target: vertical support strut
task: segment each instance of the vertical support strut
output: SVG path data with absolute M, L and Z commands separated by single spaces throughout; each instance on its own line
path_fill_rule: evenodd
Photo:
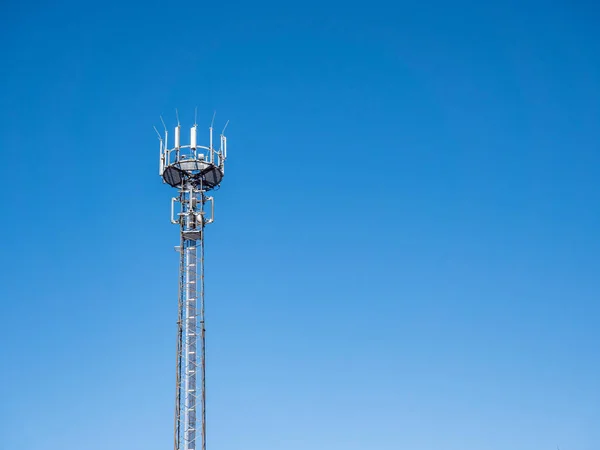
M 185 348 L 186 366 L 185 404 L 186 422 L 186 450 L 196 450 L 196 400 L 197 392 L 196 388 L 197 384 L 197 342 L 198 338 L 197 331 L 197 291 L 196 278 L 197 262 L 196 240 L 190 240 L 186 239 L 186 246 L 185 250 L 186 256 L 186 334 Z
M 180 241 L 179 252 L 180 256 L 179 269 L 178 309 L 177 332 L 176 370 L 176 386 L 174 424 L 174 450 L 180 450 L 181 434 L 181 423 L 182 381 L 183 360 L 182 356 L 183 346 L 183 308 L 185 293 L 185 282 L 184 278 L 185 256 L 183 251 L 184 245 L 184 240 L 183 233 L 184 225 L 182 221 L 180 228 Z M 179 201 L 183 203 L 182 194 Z
M 200 320 L 201 342 L 201 393 L 202 397 L 201 401 L 202 405 L 201 427 L 202 439 L 202 450 L 206 450 L 206 376 L 205 353 L 205 306 L 204 283 L 204 230 L 205 224 L 204 207 L 206 200 L 205 192 L 202 189 L 201 194 L 201 201 L 200 203 L 202 223 L 201 229 L 201 233 L 199 242 L 200 246 L 200 266 L 199 270 L 200 282 Z

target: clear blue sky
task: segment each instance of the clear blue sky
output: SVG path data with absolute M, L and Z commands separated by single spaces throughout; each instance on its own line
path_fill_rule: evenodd
M 171 191 L 157 176 L 157 142 L 153 127 L 162 113 L 173 126 L 175 107 L 188 126 L 198 105 L 200 123 L 208 126 L 214 109 L 220 124 L 229 118 L 229 168 L 216 200 L 216 222 L 207 233 L 208 433 L 210 450 L 507 450 L 598 450 L 600 441 L 600 9 L 593 1 L 447 2 L 179 2 L 59 2 L 55 4 L 5 1 L 0 5 L 0 134 L 2 142 L 0 289 L 0 449 L 7 450 L 162 450 L 172 448 L 174 369 L 178 230 L 168 222 Z

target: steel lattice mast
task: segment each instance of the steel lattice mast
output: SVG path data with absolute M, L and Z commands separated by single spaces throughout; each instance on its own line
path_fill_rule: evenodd
M 181 127 L 178 120 L 174 135 L 174 145 L 171 149 L 168 144 L 168 131 L 165 125 L 164 137 L 158 132 L 160 143 L 160 173 L 164 182 L 178 189 L 178 196 L 171 199 L 171 223 L 180 225 L 180 245 L 176 248 L 180 255 L 176 366 L 176 388 L 174 434 L 174 450 L 206 450 L 206 420 L 204 282 L 204 227 L 214 221 L 214 199 L 205 194 L 219 185 L 224 175 L 224 165 L 227 154 L 227 141 L 224 133 L 227 123 L 220 136 L 220 144 L 218 149 L 213 148 L 213 124 L 209 129 L 209 146 L 197 146 L 197 123 L 190 128 L 190 145 L 181 145 Z M 210 218 L 205 212 L 210 203 Z

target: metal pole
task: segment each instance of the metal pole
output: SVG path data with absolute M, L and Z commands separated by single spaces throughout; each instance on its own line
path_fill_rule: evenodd
M 179 252 L 180 256 L 179 273 L 178 308 L 177 333 L 176 368 L 176 387 L 174 423 L 174 450 L 180 450 L 181 414 L 181 390 L 182 386 L 181 381 L 182 373 L 183 323 L 183 306 L 185 293 L 184 278 L 184 272 L 185 258 L 183 250 L 184 246 L 183 227 L 183 223 L 180 224 L 180 241 Z M 181 193 L 180 195 L 180 203 L 183 199 Z
M 178 121 L 175 146 L 169 150 L 166 127 L 164 139 L 159 134 L 160 150 L 159 172 L 164 182 L 178 189 L 179 196 L 171 201 L 171 223 L 180 225 L 180 244 L 178 249 L 180 254 L 176 362 L 176 386 L 174 424 L 174 450 L 206 450 L 206 354 L 204 252 L 204 226 L 214 221 L 214 200 L 205 193 L 219 187 L 224 174 L 224 164 L 226 157 L 226 141 L 223 130 L 220 149 L 215 152 L 212 140 L 213 126 L 211 122 L 209 147 L 197 146 L 196 123 L 190 130 L 190 145 L 180 145 L 180 126 Z M 211 214 L 209 220 L 205 215 L 206 201 L 211 201 Z M 180 212 L 176 214 L 175 205 L 180 202 Z M 201 446 L 196 444 L 201 438 Z
M 204 190 L 201 191 L 201 211 L 202 223 L 200 239 L 200 269 L 199 273 L 200 279 L 200 316 L 201 338 L 201 380 L 202 410 L 201 423 L 202 445 L 202 450 L 206 450 L 206 389 L 205 382 L 206 378 L 205 351 L 205 301 L 204 278 L 204 229 L 205 225 L 204 206 L 206 199 Z
M 180 218 L 180 278 L 178 324 L 177 363 L 175 419 L 175 450 L 196 450 L 199 433 L 202 441 L 200 449 L 205 450 L 206 446 L 205 334 L 204 313 L 204 228 L 205 222 L 204 213 L 206 198 L 202 185 L 195 187 L 187 184 L 180 192 L 181 213 Z M 201 397 L 199 406 L 197 393 L 198 385 L 198 369 L 200 369 L 200 380 Z M 198 418 L 197 407 L 201 408 L 201 429 L 198 434 Z M 196 355 L 200 346 L 200 358 Z
M 196 353 L 197 349 L 197 289 L 196 282 L 197 278 L 196 274 L 197 266 L 197 249 L 195 240 L 186 240 L 186 280 L 187 284 L 186 313 L 186 330 L 187 334 L 186 347 L 186 357 L 187 363 L 186 372 L 186 403 L 185 407 L 186 417 L 186 436 L 187 450 L 196 450 L 196 425 L 197 421 L 196 414 L 197 357 Z

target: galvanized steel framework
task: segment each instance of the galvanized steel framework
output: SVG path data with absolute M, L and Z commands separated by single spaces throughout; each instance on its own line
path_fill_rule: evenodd
M 175 436 L 175 449 L 193 450 L 197 448 L 198 428 L 198 406 L 200 406 L 200 429 L 201 448 L 205 450 L 205 338 L 204 315 L 204 225 L 201 220 L 200 231 L 194 222 L 197 215 L 204 217 L 205 192 L 190 185 L 188 191 L 182 190 L 179 197 L 182 212 L 180 223 L 180 265 L 179 312 L 177 327 L 177 364 L 176 387 Z M 198 374 L 201 381 L 198 387 Z
M 178 189 L 178 196 L 173 198 L 171 204 L 171 222 L 180 226 L 180 245 L 176 248 L 180 255 L 176 366 L 176 388 L 174 430 L 174 450 L 206 450 L 205 315 L 204 276 L 204 226 L 214 221 L 214 199 L 205 194 L 219 185 L 223 177 L 227 148 L 227 141 L 223 131 L 220 137 L 220 145 L 218 149 L 213 148 L 213 125 L 209 129 L 209 146 L 197 146 L 197 124 L 190 129 L 190 145 L 180 145 L 180 123 L 175 128 L 175 144 L 173 148 L 168 148 L 168 132 L 165 126 L 164 138 L 159 132 L 160 146 L 160 174 L 166 183 Z M 210 202 L 210 217 L 205 206 Z M 179 212 L 175 211 L 179 203 Z

